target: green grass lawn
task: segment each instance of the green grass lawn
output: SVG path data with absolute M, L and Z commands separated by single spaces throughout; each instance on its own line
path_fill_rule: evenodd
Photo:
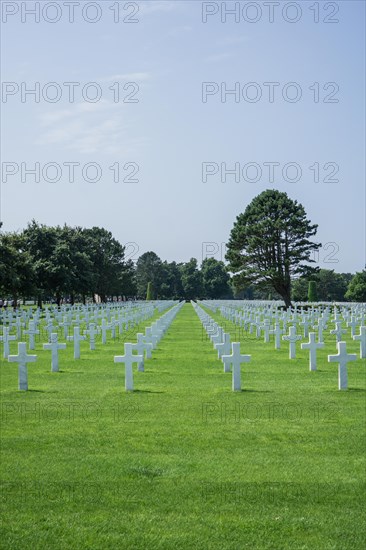
M 242 392 L 231 392 L 231 373 L 226 374 L 191 305 L 185 304 L 141 373 L 134 367 L 135 393 L 124 393 L 124 366 L 113 362 L 114 355 L 123 353 L 123 339 L 103 346 L 97 341 L 97 351 L 88 351 L 86 342 L 81 344 L 82 359 L 74 362 L 72 342 L 60 355 L 60 373 L 50 373 L 50 353 L 42 350 L 41 342 L 37 342 L 38 362 L 28 366 L 29 392 L 17 392 L 17 365 L 1 361 L 2 420 L 1 425 L 1 548 L 6 549 L 132 549 L 197 550 L 222 549 L 357 550 L 365 547 L 365 470 L 366 364 L 359 359 L 349 365 L 349 391 L 339 392 L 337 382 L 337 364 L 327 363 L 327 354 L 336 352 L 334 337 L 327 336 L 325 349 L 318 352 L 318 372 L 308 371 L 308 353 L 299 349 L 296 360 L 288 360 L 288 343 L 275 352 L 273 342 L 266 344 L 250 335 L 235 333 L 235 327 L 217 314 L 209 313 L 242 342 L 242 353 L 252 354 L 252 361 L 242 366 Z M 347 337 L 349 352 L 358 352 L 359 344 Z

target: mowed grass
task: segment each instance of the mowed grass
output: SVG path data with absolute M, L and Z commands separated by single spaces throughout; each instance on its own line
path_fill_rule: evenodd
M 349 365 L 349 390 L 341 393 L 337 388 L 337 365 L 328 363 L 326 355 L 336 351 L 333 337 L 327 338 L 326 348 L 318 353 L 318 372 L 308 371 L 308 353 L 299 349 L 296 360 L 288 360 L 288 343 L 275 352 L 273 342 L 266 344 L 250 335 L 236 334 L 236 339 L 242 340 L 242 352 L 252 354 L 252 361 L 242 366 L 242 393 L 231 392 L 231 373 L 226 374 L 191 305 L 186 303 L 140 374 L 134 366 L 135 393 L 124 393 L 124 366 L 113 362 L 114 355 L 123 353 L 123 342 L 97 343 L 97 351 L 88 351 L 86 342 L 81 344 L 82 359 L 74 362 L 72 344 L 60 354 L 60 373 L 50 373 L 50 354 L 37 345 L 38 362 L 28 366 L 30 392 L 17 392 L 17 365 L 1 362 L 2 413 L 1 446 L 2 491 L 1 496 L 2 527 L 1 538 L 3 549 L 208 549 L 321 549 L 363 549 L 365 544 L 365 460 L 366 364 L 359 359 Z M 235 336 L 235 325 L 209 312 L 218 320 Z M 347 336 L 350 352 L 358 352 L 359 345 Z

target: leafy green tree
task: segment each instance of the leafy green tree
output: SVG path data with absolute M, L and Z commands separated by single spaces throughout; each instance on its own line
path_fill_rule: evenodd
M 32 259 L 25 248 L 22 236 L 16 233 L 5 233 L 0 235 L 0 291 L 5 296 L 12 296 L 14 303 L 14 307 L 17 307 L 18 297 L 24 297 L 34 290 L 34 275 Z
M 150 281 L 147 286 L 146 299 L 146 301 L 150 301 L 153 300 L 152 284 Z
M 160 287 L 160 297 L 163 299 L 177 299 L 182 298 L 184 294 L 183 289 L 181 277 L 181 265 L 174 262 L 169 263 L 165 261 L 162 264 L 162 281 Z
M 351 274 L 346 274 L 336 273 L 332 270 L 321 269 L 316 275 L 314 279 L 317 281 L 317 285 L 318 299 L 324 301 L 345 301 L 345 294 L 347 290 L 349 280 L 351 279 Z
M 318 249 L 321 245 L 310 241 L 309 238 L 315 235 L 317 231 L 317 225 L 309 223 L 302 205 L 290 199 L 287 194 L 276 190 L 267 190 L 254 198 L 243 213 L 238 216 L 231 233 L 227 249 L 226 259 L 230 262 L 228 267 L 231 272 L 239 276 L 240 284 L 245 287 L 253 283 L 260 286 L 270 284 L 283 299 L 287 308 L 291 306 L 291 281 L 293 277 L 310 274 L 316 270 L 307 264 L 315 261 L 311 257 L 312 251 Z
M 56 275 L 52 265 L 52 258 L 57 244 L 58 238 L 56 229 L 42 224 L 38 224 L 35 220 L 31 221 L 21 235 L 24 240 L 24 245 L 29 254 L 32 259 L 37 299 L 38 299 L 38 306 L 42 308 L 42 300 L 54 293 L 55 289 L 54 287 Z M 68 274 L 64 274 L 66 278 Z M 61 277 L 64 275 L 61 272 Z
M 310 280 L 308 284 L 308 301 L 311 302 L 315 302 L 318 300 L 317 289 L 317 285 L 316 281 L 312 280 Z
M 197 261 L 195 258 L 191 258 L 189 262 L 183 264 L 181 267 L 182 284 L 184 293 L 186 299 L 191 300 L 197 299 L 202 297 L 203 287 L 202 274 L 198 268 Z
M 348 284 L 352 277 L 352 275 L 347 273 L 336 273 L 332 270 L 320 269 L 319 271 L 311 276 L 311 280 L 316 281 L 317 297 L 317 301 L 322 301 L 326 302 L 335 301 L 344 301 Z M 292 289 L 292 296 L 295 301 L 306 301 L 308 298 L 308 291 L 309 279 L 305 277 L 295 279 Z
M 130 258 L 125 264 L 124 269 L 122 274 L 121 285 L 121 293 L 126 296 L 133 297 L 137 295 L 137 288 L 135 278 L 136 269 L 133 261 Z
M 205 258 L 202 263 L 201 267 L 203 287 L 204 294 L 207 298 L 214 299 L 228 299 L 232 298 L 232 290 L 230 286 L 230 277 L 223 262 L 211 257 L 212 258 Z
M 160 290 L 163 272 L 161 259 L 152 250 L 141 255 L 138 259 L 136 265 L 136 279 L 137 293 L 141 298 L 145 298 L 148 283 L 151 282 L 153 292 L 156 299 L 160 297 Z
M 92 267 L 95 278 L 95 286 L 94 293 L 99 295 L 102 302 L 106 302 L 108 297 L 114 295 L 120 295 L 123 280 L 123 276 L 125 268 L 124 259 L 124 248 L 117 240 L 113 238 L 112 233 L 102 228 L 94 227 L 93 228 L 84 230 L 84 235 L 87 243 L 89 256 L 92 263 Z
M 308 292 L 309 282 L 307 278 L 301 277 L 296 279 L 295 279 L 292 284 L 291 295 L 292 293 L 292 299 L 296 302 L 303 302 L 307 301 L 308 297 Z
M 350 301 L 359 302 L 366 302 L 366 269 L 361 272 L 357 272 L 352 278 L 348 286 L 348 289 L 345 295 L 346 300 Z

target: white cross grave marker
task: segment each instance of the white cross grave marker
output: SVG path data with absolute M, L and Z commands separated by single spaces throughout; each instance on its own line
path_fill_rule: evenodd
M 347 324 L 348 327 L 351 327 L 351 336 L 354 337 L 356 333 L 356 329 L 358 322 L 357 324 L 356 318 L 357 317 L 353 316 L 351 317 L 351 321 L 348 321 Z
M 144 355 L 144 350 L 146 359 L 148 359 L 152 357 L 152 353 L 153 345 L 145 340 L 145 337 L 143 333 L 137 333 L 137 342 L 141 347 L 141 352 L 139 349 L 138 353 Z
M 0 341 L 2 341 L 4 346 L 3 351 L 3 356 L 5 359 L 8 358 L 10 352 L 9 347 L 9 342 L 11 341 L 15 341 L 17 336 L 13 335 L 14 336 L 9 335 L 9 327 L 4 326 L 3 329 L 3 336 L 0 336 Z
M 122 356 L 114 356 L 114 363 L 125 363 L 125 391 L 133 391 L 133 372 L 132 367 L 135 362 L 140 363 L 144 358 L 140 355 L 133 355 L 133 349 L 131 343 L 125 343 L 124 348 L 125 354 Z
M 268 343 L 269 342 L 270 328 L 270 323 L 269 319 L 265 319 L 263 324 L 261 325 L 261 329 L 264 333 L 264 343 Z
M 317 360 L 316 356 L 317 350 L 318 349 L 324 348 L 324 343 L 320 343 L 316 342 L 316 334 L 315 332 L 311 332 L 310 334 L 309 332 L 309 342 L 305 343 L 301 343 L 301 349 L 308 349 L 309 351 L 309 370 L 312 371 L 316 371 L 317 364 Z
M 223 354 L 224 355 L 228 355 L 230 353 L 231 349 L 231 341 L 230 334 L 228 333 L 223 333 L 223 341 L 224 342 L 215 344 L 215 348 L 218 352 L 218 358 L 222 359 Z M 225 373 L 225 368 L 224 371 Z
M 288 335 L 282 336 L 283 341 L 289 341 L 289 358 L 291 359 L 295 359 L 296 357 L 296 343 L 297 341 L 302 339 L 302 336 L 296 334 L 296 326 L 290 326 Z
M 81 336 L 80 333 L 80 328 L 79 326 L 75 326 L 73 332 L 73 336 L 67 336 L 67 340 L 69 341 L 73 341 L 74 345 L 74 359 L 80 359 L 80 342 L 86 340 L 86 336 Z
M 356 335 L 353 336 L 353 340 L 360 341 L 360 358 L 362 359 L 366 358 L 366 326 L 361 326 L 360 329 L 360 334 Z
M 278 323 L 279 322 L 275 323 L 275 328 L 270 330 L 269 333 L 269 334 L 273 334 L 275 337 L 275 349 L 280 349 L 281 343 L 281 335 L 283 334 L 283 330 L 280 328 L 280 324 Z
M 56 333 L 52 333 L 50 338 L 51 342 L 43 344 L 43 349 L 46 350 L 51 350 L 52 353 L 51 358 L 51 372 L 58 372 L 59 370 L 58 351 L 60 349 L 66 349 L 66 344 L 64 343 L 58 343 L 58 334 Z
M 337 342 L 340 342 L 343 334 L 347 333 L 346 329 L 342 329 L 341 324 L 342 326 L 342 322 L 340 321 L 336 321 L 335 326 L 336 324 L 336 328 L 332 330 L 330 330 L 330 334 L 335 335 L 336 335 L 336 338 Z
M 39 335 L 40 331 L 35 329 L 35 322 L 33 321 L 29 321 L 29 325 L 28 330 L 24 330 L 23 333 L 29 335 L 29 348 L 30 350 L 34 350 L 35 348 L 34 336 L 37 335 Z
M 27 363 L 34 362 L 38 359 L 36 355 L 27 355 L 26 344 L 25 342 L 18 342 L 18 355 L 8 355 L 8 362 L 18 362 L 18 384 L 19 390 L 28 390 L 28 384 Z
M 251 355 L 241 355 L 240 350 L 240 342 L 232 342 L 232 351 L 231 355 L 223 355 L 222 359 L 225 365 L 232 365 L 232 391 L 241 391 L 241 364 L 245 362 L 250 362 L 251 358 Z
M 357 358 L 356 354 L 347 354 L 346 347 L 346 342 L 337 342 L 338 355 L 328 355 L 328 362 L 338 362 L 339 365 L 338 370 L 338 386 L 339 390 L 348 389 L 348 383 L 347 364 L 348 362 L 356 360 Z
M 91 323 L 88 330 L 84 331 L 89 337 L 90 346 L 90 350 L 95 350 L 95 338 L 97 334 L 97 329 L 95 324 L 93 323 Z

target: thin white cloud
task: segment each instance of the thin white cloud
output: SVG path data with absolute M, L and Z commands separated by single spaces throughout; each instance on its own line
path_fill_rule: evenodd
M 42 115 L 40 122 L 43 129 L 37 142 L 38 145 L 55 145 L 62 146 L 66 149 L 81 154 L 113 154 L 117 155 L 136 154 L 138 150 L 146 144 L 146 139 L 134 139 L 132 124 L 129 120 L 128 109 L 121 109 L 121 105 L 105 101 L 95 103 L 82 103 L 76 104 L 67 109 L 63 109 L 57 112 L 50 112 Z

